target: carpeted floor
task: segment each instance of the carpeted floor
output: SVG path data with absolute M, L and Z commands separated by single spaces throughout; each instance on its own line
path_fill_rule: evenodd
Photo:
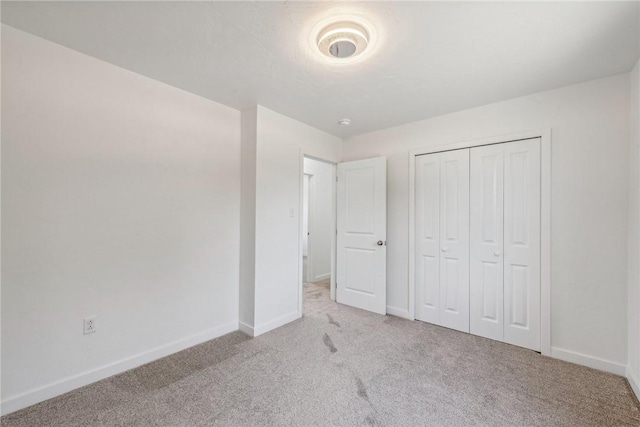
M 626 381 L 620 377 L 548 358 L 527 350 L 423 323 L 378 315 L 336 304 L 329 300 L 327 283 L 305 284 L 304 318 L 252 340 L 240 333 L 233 333 L 112 378 L 102 381 L 2 418 L 1 426 L 114 426 L 357 425 L 419 426 L 468 425 L 611 426 L 640 425 L 640 408 Z

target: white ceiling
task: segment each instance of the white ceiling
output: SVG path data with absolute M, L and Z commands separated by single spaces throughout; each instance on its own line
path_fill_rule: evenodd
M 238 109 L 246 108 L 256 103 L 336 135 L 345 137 L 631 70 L 640 54 L 640 2 L 530 2 L 363 2 L 359 3 L 309 2 L 2 2 L 2 22 L 144 75 Z M 374 23 L 380 40 L 375 52 L 364 60 L 348 66 L 337 66 L 320 61 L 308 38 L 314 24 L 330 15 L 349 12 L 364 16 Z M 340 118 L 353 119 L 350 127 L 336 125 Z

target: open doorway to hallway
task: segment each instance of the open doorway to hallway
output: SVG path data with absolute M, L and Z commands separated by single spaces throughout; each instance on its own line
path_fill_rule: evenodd
M 327 162 L 304 157 L 302 234 L 303 261 L 303 313 L 307 314 L 311 311 L 322 311 L 322 306 L 331 302 L 331 283 L 333 247 L 335 235 L 335 165 Z

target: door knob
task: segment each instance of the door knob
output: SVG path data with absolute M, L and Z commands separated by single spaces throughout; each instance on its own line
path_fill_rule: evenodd
M 500 251 L 496 251 L 492 254 L 496 257 L 498 257 L 502 254 L 501 253 Z
M 441 248 L 441 252 L 445 253 L 447 250 L 446 248 Z
M 384 242 L 382 240 L 378 240 L 376 244 L 379 246 L 383 246 Z

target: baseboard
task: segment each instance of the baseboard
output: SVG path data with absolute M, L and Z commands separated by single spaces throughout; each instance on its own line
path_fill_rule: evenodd
M 625 376 L 626 370 L 626 366 L 623 364 L 583 354 L 555 347 L 551 347 L 551 357 L 565 361 L 581 365 L 622 376 Z
M 328 279 L 332 276 L 331 275 L 330 273 L 325 273 L 327 274 L 322 274 L 314 277 L 312 281 L 313 282 L 315 282 Z
M 626 373 L 626 377 L 633 391 L 638 399 L 639 401 L 640 399 L 640 379 L 634 372 L 627 368 Z
M 49 399 L 109 377 L 113 376 L 161 358 L 221 336 L 238 330 L 238 321 L 233 321 L 208 330 L 173 342 L 134 356 L 128 357 L 104 366 L 57 381 L 5 399 L 0 406 L 0 414 L 5 415 Z
M 387 314 L 403 318 L 410 320 L 415 320 L 411 318 L 408 310 L 390 306 L 386 306 L 386 310 Z
M 301 314 L 297 311 L 296 311 L 262 324 L 253 328 L 253 337 L 256 337 L 277 328 L 293 321 L 301 317 Z
M 240 331 L 251 337 L 254 337 L 254 327 L 251 326 L 243 322 L 239 322 L 239 331 Z

